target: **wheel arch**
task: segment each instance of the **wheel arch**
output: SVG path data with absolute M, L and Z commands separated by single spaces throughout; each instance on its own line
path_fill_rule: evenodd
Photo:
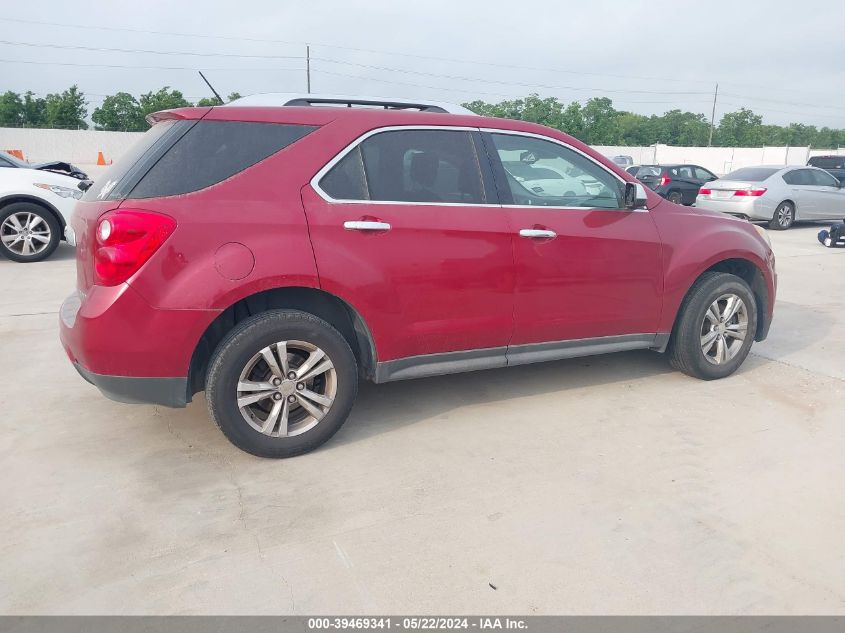
M 338 330 L 347 341 L 355 356 L 361 374 L 368 379 L 374 375 L 377 359 L 375 344 L 371 331 L 361 315 L 351 304 L 337 296 L 317 288 L 297 286 L 274 288 L 257 292 L 242 298 L 227 307 L 211 322 L 195 345 L 190 362 L 188 376 L 188 397 L 204 389 L 208 366 L 211 357 L 220 342 L 238 323 L 251 316 L 273 309 L 295 309 L 310 313 L 326 321 Z
M 66 227 L 66 223 L 63 216 L 58 209 L 46 201 L 36 196 L 25 194 L 10 194 L 0 197 L 0 210 L 11 204 L 22 202 L 32 203 L 50 212 L 55 218 L 61 229 L 60 239 L 64 240 L 64 231 Z
M 731 274 L 741 278 L 748 283 L 754 295 L 758 315 L 755 336 L 755 341 L 763 340 L 768 330 L 767 316 L 768 312 L 769 293 L 765 277 L 761 269 L 751 260 L 741 257 L 730 257 L 715 262 L 699 273 L 692 281 L 686 291 L 675 315 L 672 328 L 672 336 L 674 337 L 676 327 L 681 317 L 683 309 L 686 304 L 692 290 L 699 278 L 707 272 L 721 272 Z

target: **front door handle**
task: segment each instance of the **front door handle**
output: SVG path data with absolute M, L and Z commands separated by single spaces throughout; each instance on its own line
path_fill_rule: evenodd
M 377 221 L 371 221 L 359 220 L 357 221 L 346 221 L 343 226 L 346 230 L 369 231 L 389 231 L 392 226 L 388 223 Z
M 558 235 L 553 231 L 549 230 L 535 229 L 522 229 L 518 232 L 521 237 L 532 238 L 538 238 L 549 239 L 554 238 Z

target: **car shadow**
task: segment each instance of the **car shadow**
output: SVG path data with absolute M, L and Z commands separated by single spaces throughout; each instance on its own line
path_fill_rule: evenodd
M 0 265 L 4 264 L 13 265 L 34 265 L 59 261 L 67 261 L 74 260 L 76 256 L 76 249 L 64 242 L 61 242 L 54 253 L 44 260 L 27 264 L 21 264 L 18 262 L 14 262 L 1 255 L 0 256 Z
M 510 400 L 577 390 L 599 385 L 608 385 L 616 383 L 632 383 L 642 379 L 673 372 L 665 355 L 645 350 L 565 360 L 379 384 L 361 382 L 356 403 L 349 418 L 337 435 L 323 450 L 365 439 L 434 418 L 449 416 L 452 412 L 468 406 L 490 404 Z

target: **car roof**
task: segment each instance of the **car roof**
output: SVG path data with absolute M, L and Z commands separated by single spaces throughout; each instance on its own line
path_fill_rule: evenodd
M 297 106 L 338 107 L 366 106 L 385 109 L 416 109 L 423 111 L 456 114 L 475 114 L 470 110 L 457 104 L 448 102 L 414 99 L 409 99 L 398 97 L 355 96 L 334 94 L 271 93 L 262 93 L 239 98 L 228 103 L 225 107 L 236 106 L 282 106 L 293 107 Z

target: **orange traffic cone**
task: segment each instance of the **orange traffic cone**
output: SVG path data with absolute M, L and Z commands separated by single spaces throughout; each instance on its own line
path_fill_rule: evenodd
M 21 160 L 25 160 L 22 150 L 18 149 L 10 149 L 5 151 L 11 155 L 16 157 Z
M 99 166 L 104 166 L 112 164 L 112 162 L 110 159 L 107 163 L 104 157 L 103 151 L 99 151 L 97 160 L 96 164 Z

